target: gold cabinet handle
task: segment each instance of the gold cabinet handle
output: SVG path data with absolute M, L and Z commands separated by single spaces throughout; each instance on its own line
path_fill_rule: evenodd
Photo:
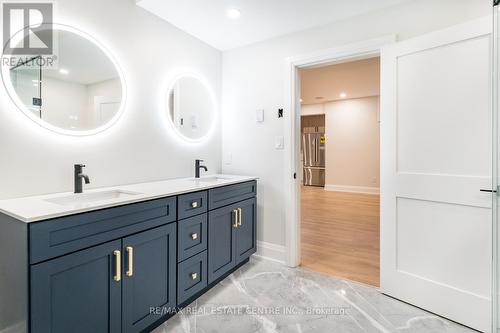
M 192 240 L 197 240 L 198 238 L 198 234 L 196 233 L 192 233 L 191 236 Z
M 118 282 L 119 281 L 121 280 L 121 253 L 119 250 L 115 250 L 113 253 L 115 258 L 115 271 L 114 280 Z
M 238 226 L 241 226 L 242 224 L 242 209 L 240 208 L 238 208 Z
M 237 209 L 235 209 L 233 210 L 234 216 L 234 222 L 233 227 L 236 228 L 238 227 L 238 218 L 239 214 Z
M 193 201 L 191 204 L 192 209 L 193 208 L 197 208 L 198 206 L 198 202 L 197 201 Z
M 191 276 L 192 280 L 196 280 L 198 276 L 199 275 L 195 272 L 190 274 L 192 275 Z
M 127 249 L 126 250 L 128 259 L 128 267 L 126 273 L 125 273 L 127 277 L 129 277 L 133 276 L 133 269 L 134 251 L 133 247 L 129 246 L 125 248 Z

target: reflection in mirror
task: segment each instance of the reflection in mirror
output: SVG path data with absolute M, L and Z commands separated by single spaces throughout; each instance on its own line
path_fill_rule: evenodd
M 213 125 L 216 111 L 213 97 L 207 86 L 201 81 L 195 77 L 191 76 L 183 76 L 177 80 L 171 89 L 168 94 L 168 107 L 169 117 L 177 131 L 186 138 L 193 140 L 201 139 L 209 133 Z
M 28 113 L 44 122 L 60 129 L 74 131 L 87 131 L 96 129 L 105 125 L 117 115 L 121 106 L 123 91 L 120 75 L 114 64 L 103 50 L 88 39 L 70 31 L 57 30 L 58 43 L 57 66 L 53 68 L 45 66 L 40 66 L 40 57 L 35 56 L 24 62 L 10 68 L 10 79 L 15 92 L 18 98 L 24 107 L 23 111 Z

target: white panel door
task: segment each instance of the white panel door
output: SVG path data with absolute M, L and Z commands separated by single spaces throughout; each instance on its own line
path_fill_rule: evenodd
M 382 50 L 381 126 L 381 292 L 481 331 L 489 332 L 491 328 L 492 226 L 491 194 L 480 192 L 480 189 L 491 189 L 492 155 L 491 72 L 491 25 L 489 19 L 482 19 L 392 45 Z

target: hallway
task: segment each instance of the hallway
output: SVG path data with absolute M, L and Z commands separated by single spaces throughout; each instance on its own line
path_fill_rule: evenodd
M 356 281 L 379 287 L 379 265 L 380 251 L 379 240 L 380 236 L 379 195 L 374 195 L 326 191 L 319 187 L 302 187 L 302 206 L 301 213 L 302 217 L 301 230 L 301 266 L 306 269 Z

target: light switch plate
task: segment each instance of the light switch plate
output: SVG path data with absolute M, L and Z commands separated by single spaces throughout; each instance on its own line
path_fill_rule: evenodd
M 259 109 L 257 110 L 256 111 L 256 122 L 264 122 L 264 109 Z
M 283 150 L 284 148 L 284 137 L 282 136 L 276 136 L 275 139 L 275 149 L 278 150 Z

